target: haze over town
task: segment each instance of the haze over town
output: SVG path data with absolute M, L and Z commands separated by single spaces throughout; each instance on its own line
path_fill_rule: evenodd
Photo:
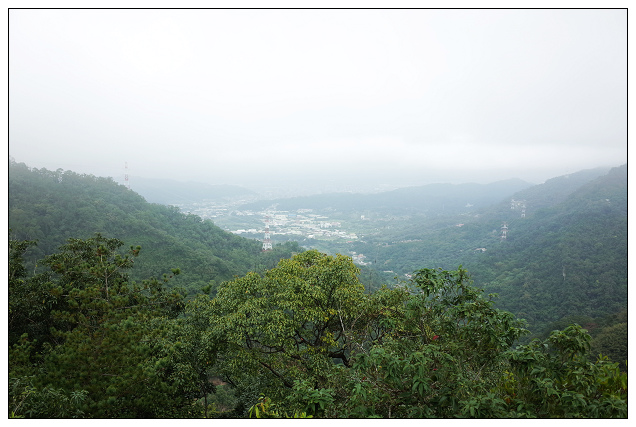
M 130 176 L 241 185 L 254 189 L 275 186 L 336 190 L 364 190 L 442 182 L 488 182 L 515 177 L 534 183 L 587 168 L 621 165 L 627 161 L 627 10 L 194 10 L 11 10 L 9 14 L 9 155 L 33 167 L 70 170 L 121 179 L 127 162 Z

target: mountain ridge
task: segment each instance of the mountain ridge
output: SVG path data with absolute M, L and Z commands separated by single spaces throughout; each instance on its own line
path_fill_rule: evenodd
M 160 276 L 171 268 L 180 268 L 183 272 L 173 280 L 174 285 L 187 287 L 191 293 L 213 282 L 217 284 L 253 270 L 259 271 L 275 266 L 279 259 L 288 257 L 301 250 L 297 244 L 278 245 L 272 252 L 262 252 L 260 242 L 234 235 L 195 215 L 181 213 L 177 207 L 147 202 L 142 196 L 107 178 L 61 170 L 53 171 L 31 168 L 24 164 L 12 162 L 9 166 L 9 226 L 13 238 L 20 240 L 36 240 L 38 245 L 29 249 L 26 259 L 29 268 L 36 270 L 36 261 L 56 251 L 69 238 L 87 239 L 98 233 L 124 241 L 124 246 L 141 245 L 142 251 L 136 262 L 132 274 L 135 279 Z
M 406 187 L 384 192 L 371 194 L 349 193 L 332 193 L 281 199 L 263 200 L 242 205 L 244 209 L 263 209 L 275 204 L 279 210 L 291 210 L 303 208 L 316 209 L 349 210 L 392 210 L 401 209 L 421 211 L 431 211 L 439 208 L 460 211 L 467 205 L 478 206 L 486 206 L 514 192 L 533 185 L 522 180 L 513 178 L 494 182 L 489 184 L 478 184 L 474 183 L 458 184 L 437 183 L 411 187 Z

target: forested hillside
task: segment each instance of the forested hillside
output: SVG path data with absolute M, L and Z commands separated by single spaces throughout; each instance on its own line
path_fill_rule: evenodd
M 509 237 L 488 254 L 475 268 L 475 278 L 484 288 L 500 293 L 502 306 L 535 323 L 558 320 L 570 316 L 581 316 L 600 317 L 627 309 L 627 166 L 622 166 L 580 187 L 561 202 L 510 223 Z
M 32 169 L 22 163 L 11 162 L 9 169 L 9 227 L 15 240 L 37 240 L 37 246 L 31 247 L 25 256 L 28 269 L 35 269 L 35 261 L 55 252 L 69 238 L 90 238 L 96 233 L 122 240 L 125 245 L 141 246 L 144 256 L 139 258 L 132 273 L 134 278 L 158 277 L 174 268 L 180 268 L 182 274 L 172 282 L 176 286 L 184 286 L 191 294 L 210 284 L 214 286 L 237 275 L 272 267 L 281 259 L 301 250 L 295 243 L 276 246 L 273 252 L 261 253 L 261 243 L 243 238 L 221 230 L 208 220 L 204 221 L 197 216 L 184 214 L 174 207 L 148 203 L 141 196 L 110 179 L 60 170 Z
M 464 216 L 417 217 L 398 223 L 389 230 L 383 230 L 354 245 L 352 249 L 370 255 L 375 269 L 393 271 L 401 276 L 417 269 L 418 265 L 448 269 L 461 264 L 467 269 L 478 286 L 500 295 L 497 306 L 527 320 L 531 331 L 536 334 L 546 334 L 553 328 L 575 322 L 584 324 L 595 334 L 601 335 L 604 328 L 619 327 L 621 332 L 613 331 L 615 344 L 621 348 L 613 355 L 620 363 L 626 357 L 627 259 L 627 169 L 626 165 L 609 170 L 595 169 L 556 178 L 514 194 L 499 204 Z M 511 209 L 511 200 L 525 200 L 526 216 L 522 218 L 519 206 Z M 505 222 L 507 226 L 506 240 L 502 240 L 502 227 Z
M 514 199 L 519 200 L 525 200 L 527 205 L 532 207 L 533 210 L 551 206 L 563 201 L 582 186 L 597 178 L 607 174 L 611 168 L 595 168 L 593 169 L 583 170 L 573 173 L 549 179 L 542 184 L 532 186 L 526 189 L 511 194 Z
M 480 208 L 472 207 L 459 214 L 436 209 L 428 214 L 418 212 L 404 217 L 394 216 L 371 223 L 375 225 L 377 231 L 366 233 L 364 240 L 354 245 L 354 250 L 368 254 L 373 257 L 378 269 L 392 270 L 398 273 L 408 273 L 416 269 L 423 262 L 427 265 L 445 268 L 451 268 L 459 263 L 466 265 L 473 265 L 487 257 L 486 252 L 475 249 L 484 248 L 488 251 L 497 249 L 501 240 L 501 228 L 505 221 L 508 225 L 508 240 L 512 242 L 518 235 L 518 226 L 535 224 L 535 214 L 543 208 L 555 206 L 563 202 L 581 187 L 606 174 L 609 169 L 599 169 L 576 172 L 567 176 L 550 179 L 544 183 L 516 192 L 512 192 L 498 198 L 495 203 Z M 519 206 L 511 210 L 511 200 L 524 201 L 526 217 L 521 219 L 521 210 Z M 541 230 L 537 230 L 537 235 L 541 235 Z
M 509 208 L 500 215 L 470 214 L 461 228 L 452 224 L 458 216 L 439 215 L 411 241 L 394 245 L 371 243 L 409 269 L 413 276 L 380 288 L 364 289 L 359 268 L 346 255 L 331 256 L 290 243 L 262 253 L 260 244 L 228 233 L 194 215 L 181 214 L 176 208 L 147 203 L 142 197 L 109 179 L 63 171 L 36 170 L 11 162 L 9 189 L 9 224 L 12 229 L 9 245 L 9 416 L 33 418 L 241 418 L 245 417 L 526 418 L 626 418 L 627 410 L 626 337 L 626 166 L 570 191 L 570 195 L 523 218 Z M 527 324 L 514 314 L 528 318 L 531 327 L 552 322 L 559 329 L 529 342 Z M 442 264 L 464 261 L 474 269 L 437 269 Z M 509 237 L 502 242 L 497 229 L 502 219 L 509 222 Z M 457 249 L 478 243 L 488 246 L 487 252 Z M 581 327 L 596 328 L 594 339 Z M 471 274 L 486 290 L 472 285 Z M 501 300 L 485 294 L 498 290 Z
M 120 240 L 97 237 L 86 240 L 74 239 L 42 262 L 51 270 L 29 277 L 21 258 L 30 243 L 10 240 L 9 289 L 9 418 L 197 418 L 224 417 L 367 418 L 627 418 L 627 375 L 618 369 L 618 364 L 590 352 L 590 336 L 577 324 L 525 345 L 514 347 L 515 341 L 527 332 L 513 314 L 494 308 L 492 301 L 470 283 L 466 270 L 448 271 L 421 269 L 408 282 L 366 294 L 350 258 L 307 251 L 285 260 L 263 274 L 251 273 L 222 285 L 214 298 L 204 294 L 189 302 L 157 280 L 131 281 L 128 275 L 138 251 L 122 252 Z

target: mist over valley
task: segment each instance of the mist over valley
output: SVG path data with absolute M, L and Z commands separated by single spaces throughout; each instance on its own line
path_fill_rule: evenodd
M 420 9 L 302 9 L 134 8 L 9 8 L 7 270 L 8 418 L 62 419 L 415 418 L 627 418 L 628 299 L 627 8 Z

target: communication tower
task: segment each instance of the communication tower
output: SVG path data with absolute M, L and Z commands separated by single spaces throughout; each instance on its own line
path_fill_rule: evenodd
M 511 210 L 521 209 L 521 217 L 525 219 L 526 201 L 527 200 L 518 200 L 512 199 L 511 202 Z
M 504 222 L 502 227 L 501 228 L 502 232 L 501 236 L 501 240 L 506 240 L 507 236 L 507 231 L 508 229 L 507 224 L 508 223 Z
M 265 251 L 272 250 L 272 244 L 270 238 L 270 233 L 269 224 L 270 220 L 269 216 L 265 216 L 265 233 L 263 243 L 263 249 L 261 250 Z
M 129 176 L 128 173 L 128 165 L 126 161 L 125 164 L 125 175 L 124 179 L 125 181 L 125 185 L 128 190 L 130 190 Z

